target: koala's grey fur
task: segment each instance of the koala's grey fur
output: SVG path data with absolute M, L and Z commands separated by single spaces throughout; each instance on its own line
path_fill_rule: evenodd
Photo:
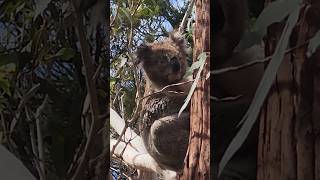
M 147 149 L 151 156 L 161 165 L 165 168 L 171 170 L 178 171 L 183 168 L 184 159 L 188 145 L 189 133 L 189 112 L 183 112 L 179 118 L 177 112 L 182 105 L 185 97 L 179 96 L 168 96 L 163 93 L 154 96 L 148 99 L 146 103 L 140 125 L 140 134 L 144 141 Z
M 178 111 L 182 106 L 186 97 L 186 94 L 180 95 L 169 95 L 166 93 L 158 93 L 150 96 L 144 101 L 142 111 L 140 115 L 140 119 L 139 126 L 140 134 L 149 153 L 163 168 L 178 171 L 183 168 L 186 151 L 188 146 L 189 134 L 189 107 L 178 118 Z M 143 45 L 137 48 L 137 64 L 141 63 L 144 71 L 147 83 L 145 90 L 145 96 L 155 92 L 163 88 L 168 85 L 178 83 L 184 81 L 184 76 L 186 72 L 187 62 L 187 56 L 184 37 L 176 33 L 173 33 L 166 39 L 162 41 Z M 188 91 L 188 87 L 184 86 L 170 88 L 170 91 Z

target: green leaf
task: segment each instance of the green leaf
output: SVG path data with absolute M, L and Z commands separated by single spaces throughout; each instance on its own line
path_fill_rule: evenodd
M 315 51 L 320 47 L 320 29 L 309 42 L 307 56 L 310 57 L 311 57 L 312 54 L 316 52 Z
M 131 12 L 132 11 L 128 8 L 125 8 L 121 7 L 119 8 L 123 14 L 127 17 L 131 24 L 132 21 Z
M 62 59 L 67 61 L 68 60 L 69 60 L 75 56 L 75 53 L 73 49 L 71 48 L 62 48 L 55 54 L 47 57 L 44 59 L 49 59 L 58 57 Z
M 192 75 L 194 70 L 197 69 L 203 65 L 203 61 L 199 61 L 201 60 L 194 62 L 193 63 L 189 69 L 187 71 L 184 77 L 188 77 L 188 76 Z M 202 56 L 201 58 L 203 58 Z
M 116 85 L 116 80 L 115 79 L 111 79 L 113 80 L 110 80 L 110 90 L 113 90 L 114 88 L 115 83 Z
M 68 60 L 74 57 L 75 55 L 75 53 L 73 49 L 71 48 L 63 48 L 59 50 L 56 55 L 59 56 L 64 60 Z
M 184 103 L 179 111 L 178 116 L 182 115 L 181 114 L 187 106 L 190 101 L 194 91 L 200 78 L 201 73 L 205 64 L 205 60 L 207 59 L 207 55 L 206 52 L 202 52 L 198 57 L 198 60 L 200 67 L 197 73 L 196 77 L 194 81 L 186 98 Z M 196 64 L 195 66 L 197 66 Z
M 14 54 L 16 53 L 12 54 L 0 54 L 0 66 L 6 65 L 12 63 L 17 63 L 19 59 L 19 58 L 18 54 Z
M 288 20 L 280 38 L 279 42 L 271 60 L 264 74 L 255 94 L 252 102 L 249 108 L 240 123 L 244 122 L 241 128 L 232 141 L 225 152 L 219 165 L 219 177 L 222 171 L 228 162 L 241 146 L 246 139 L 249 133 L 259 114 L 260 110 L 276 76 L 278 70 L 284 57 L 286 48 L 288 44 L 291 33 L 298 20 L 301 7 L 299 4 L 296 4 L 294 11 L 290 13 Z

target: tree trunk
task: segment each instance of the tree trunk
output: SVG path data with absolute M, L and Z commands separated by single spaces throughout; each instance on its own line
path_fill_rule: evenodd
M 307 8 L 302 8 L 299 21 L 296 28 L 294 29 L 290 43 L 290 47 L 297 47 L 286 55 L 279 70 L 275 81 L 269 93 L 269 96 L 265 103 L 260 115 L 260 126 L 258 152 L 258 169 L 257 180 L 271 180 L 275 179 L 288 180 L 320 180 L 320 145 L 319 141 L 320 113 L 320 76 L 319 72 L 320 62 L 320 54 L 319 50 L 309 59 L 306 58 L 307 46 L 303 43 L 314 35 L 317 29 L 313 24 L 314 20 L 308 18 L 308 13 L 306 13 Z M 268 32 L 268 40 L 266 43 L 266 56 L 272 55 L 276 46 L 275 38 L 279 39 L 279 33 L 283 28 L 283 24 L 277 23 L 269 27 Z
M 191 102 L 190 132 L 190 136 L 188 152 L 186 156 L 184 169 L 183 174 L 179 179 L 198 179 L 205 180 L 210 179 L 210 94 L 209 96 L 210 89 L 210 85 L 209 80 L 206 80 L 206 76 L 210 71 L 210 57 L 207 57 L 206 62 L 201 77 L 198 82 L 197 87 L 193 95 Z M 194 41 L 195 45 L 193 61 L 197 61 L 198 55 L 203 52 L 210 52 L 210 0 L 197 0 L 195 4 L 196 8 L 196 18 L 194 36 Z

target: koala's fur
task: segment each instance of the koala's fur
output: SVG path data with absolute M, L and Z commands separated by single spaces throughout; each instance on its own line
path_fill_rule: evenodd
M 186 43 L 184 37 L 180 34 L 176 32 L 169 35 L 169 37 L 162 41 L 158 42 L 150 43 L 139 46 L 137 50 L 137 59 L 136 63 L 141 63 L 147 79 L 157 91 L 164 87 L 168 85 L 180 82 L 185 74 L 188 63 L 187 62 L 187 58 Z
M 239 130 L 239 123 L 249 107 L 257 87 L 263 74 L 264 64 L 257 64 L 247 68 L 216 75 L 210 80 L 213 87 L 210 95 L 217 97 L 225 97 L 242 95 L 238 100 L 227 102 L 211 101 L 212 108 L 211 115 L 213 122 L 213 131 L 212 135 L 214 140 L 211 144 L 214 148 L 213 157 L 213 170 L 218 173 L 218 164 L 230 143 Z M 248 0 L 213 0 L 215 21 L 213 37 L 213 61 L 212 65 L 213 69 L 217 69 L 244 64 L 264 57 L 264 49 L 258 45 L 242 50 L 235 50 L 243 36 L 247 26 L 248 16 Z M 257 163 L 258 123 L 256 123 L 250 133 L 246 141 L 231 159 L 223 170 L 219 179 L 215 172 L 214 179 L 223 180 L 227 179 L 250 180 L 256 180 Z
M 140 120 L 139 124 L 140 134 L 149 153 L 163 168 L 178 171 L 182 169 L 185 156 L 188 144 L 189 136 L 189 112 L 188 108 L 184 111 L 178 119 L 178 112 L 184 102 L 186 95 L 168 95 L 165 93 L 160 93 L 149 96 L 143 105 L 144 106 L 140 115 Z M 137 64 L 141 64 L 146 78 L 146 86 L 151 85 L 145 89 L 145 95 L 159 90 L 168 85 L 178 83 L 184 81 L 184 76 L 186 72 L 187 64 L 187 56 L 185 40 L 182 35 L 173 32 L 169 37 L 162 41 L 143 45 L 138 48 L 137 53 Z M 177 87 L 170 90 L 187 91 L 185 85 L 183 88 Z

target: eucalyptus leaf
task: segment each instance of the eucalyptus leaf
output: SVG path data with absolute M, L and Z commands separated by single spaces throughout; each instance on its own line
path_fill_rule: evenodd
M 239 44 L 237 48 L 238 49 L 243 49 L 248 48 L 255 44 L 260 43 L 262 39 L 266 34 L 267 30 L 267 27 L 276 22 L 280 22 L 284 20 L 289 14 L 290 12 L 294 11 L 295 7 L 301 3 L 301 0 L 276 0 L 278 1 L 271 2 L 261 13 L 257 19 L 255 24 L 252 30 L 248 32 L 246 32 Z
M 17 63 L 19 59 L 19 55 L 17 54 L 0 54 L 0 66 L 6 65 L 12 63 Z
M 75 53 L 73 49 L 71 48 L 61 48 L 56 54 L 48 56 L 47 58 L 46 56 L 46 59 L 50 59 L 59 57 L 60 58 L 67 61 L 74 57 L 75 55 Z
M 68 60 L 74 57 L 75 55 L 75 53 L 73 49 L 71 48 L 63 48 L 59 50 L 56 55 L 57 56 L 61 57 L 63 60 Z
M 219 165 L 219 170 L 218 174 L 221 175 L 222 171 L 226 165 L 233 156 L 245 141 L 257 118 L 259 114 L 260 110 L 276 76 L 278 70 L 284 57 L 286 49 L 288 45 L 289 39 L 293 29 L 297 22 L 299 17 L 299 12 L 301 7 L 297 2 L 295 5 L 294 11 L 290 13 L 289 17 L 287 21 L 274 54 L 266 70 L 258 87 L 257 91 L 254 96 L 253 100 L 249 108 L 244 116 L 241 121 L 243 124 L 238 132 L 230 144 L 225 152 Z
M 201 60 L 194 62 L 193 63 L 189 69 L 187 71 L 184 77 L 188 77 L 188 76 L 192 75 L 193 71 L 196 69 L 200 68 L 203 63 L 203 61 L 199 61 Z
M 316 51 L 320 46 L 319 47 L 320 43 L 320 31 L 318 31 L 315 35 L 309 42 L 307 56 L 310 57 L 313 53 L 317 52 Z
M 205 60 L 207 59 L 207 55 L 206 52 L 202 52 L 198 57 L 198 60 L 200 67 L 198 71 L 195 79 L 185 100 L 185 101 L 180 110 L 179 111 L 178 116 L 179 118 L 181 114 L 185 109 L 190 101 L 194 91 L 200 78 L 200 76 L 206 61 Z M 194 65 L 197 66 L 199 65 Z
M 122 13 L 127 17 L 130 23 L 132 22 L 131 11 L 129 8 L 125 8 L 121 7 L 119 8 Z

